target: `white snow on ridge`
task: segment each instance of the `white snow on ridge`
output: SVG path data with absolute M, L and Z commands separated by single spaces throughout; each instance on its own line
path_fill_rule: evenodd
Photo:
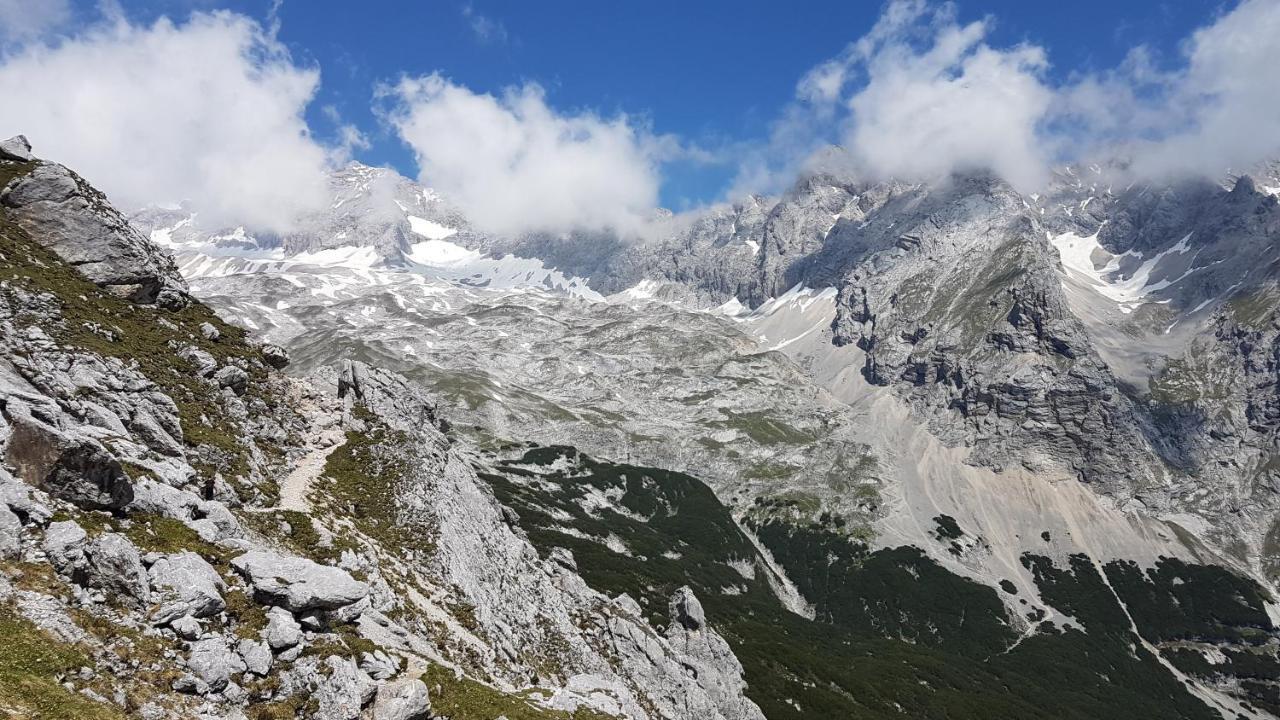
M 414 262 L 428 267 L 449 267 L 470 262 L 474 262 L 483 258 L 482 254 L 459 245 L 439 239 L 417 242 L 411 246 L 408 258 Z
M 442 240 L 456 234 L 457 230 L 423 218 L 411 215 L 406 215 L 407 219 L 410 225 L 411 231 L 431 240 Z
M 1177 278 L 1150 282 L 1150 276 L 1162 261 L 1175 253 L 1182 255 L 1190 251 L 1190 232 L 1173 246 L 1146 260 L 1127 278 L 1115 279 L 1122 259 L 1130 256 L 1143 257 L 1141 253 L 1132 251 L 1119 255 L 1113 255 L 1099 244 L 1097 231 L 1092 236 L 1082 237 L 1070 232 L 1047 238 L 1058 249 L 1063 268 L 1077 280 L 1082 281 L 1097 293 L 1117 303 L 1121 312 L 1127 314 L 1143 303 L 1149 294 L 1173 285 L 1201 268 L 1190 268 Z M 1107 262 L 1101 267 L 1097 266 L 1093 258 L 1098 255 L 1105 256 Z

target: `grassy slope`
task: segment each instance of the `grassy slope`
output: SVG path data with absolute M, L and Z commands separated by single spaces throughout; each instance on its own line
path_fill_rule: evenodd
M 566 448 L 539 448 L 484 475 L 501 500 L 518 510 L 523 527 L 543 553 L 556 546 L 571 549 L 585 578 L 601 592 L 632 594 L 659 627 L 667 621 L 666 599 L 675 588 L 688 583 L 702 600 L 712 624 L 727 638 L 745 667 L 751 696 L 771 719 L 857 717 L 976 718 L 1216 718 L 1132 638 L 1119 605 L 1088 561 L 1060 569 L 1028 555 L 1048 600 L 1079 618 L 1088 631 L 1064 630 L 1044 622 L 1039 633 L 1019 643 L 1007 623 L 995 590 L 955 576 L 910 547 L 872 552 L 834 527 L 765 521 L 755 531 L 818 611 L 814 622 L 786 611 L 768 588 L 758 565 L 755 580 L 745 578 L 725 563 L 755 557 L 755 550 L 707 487 L 690 475 L 594 461 Z M 1116 565 L 1106 570 L 1149 633 L 1182 637 L 1209 628 L 1226 637 L 1259 632 L 1262 594 L 1254 585 L 1217 568 L 1178 566 L 1146 580 Z M 626 512 L 584 512 L 582 497 L 588 488 L 615 493 Z M 558 529 L 566 526 L 601 540 L 612 533 L 626 543 L 630 557 Z M 578 473 L 541 474 L 561 454 L 581 459 Z M 535 474 L 551 484 L 528 482 Z M 573 521 L 554 520 L 568 512 Z

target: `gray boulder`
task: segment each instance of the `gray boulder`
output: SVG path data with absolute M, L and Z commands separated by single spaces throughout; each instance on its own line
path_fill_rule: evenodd
M 113 594 L 119 599 L 131 605 L 141 605 L 146 603 L 150 594 L 146 571 L 137 548 L 124 536 L 114 533 L 105 533 L 88 544 L 85 551 L 87 561 L 85 579 L 88 586 L 98 588 Z
M 202 336 L 207 340 L 212 342 L 216 342 L 220 340 L 220 332 L 217 327 L 208 322 L 202 322 L 199 328 Z
M 424 682 L 416 678 L 385 684 L 378 689 L 371 711 L 372 720 L 422 720 L 429 717 L 430 705 L 428 689 Z
M 216 372 L 213 377 L 220 387 L 225 388 L 229 388 L 237 395 L 243 395 L 248 386 L 249 377 L 246 371 L 238 367 L 231 365 L 223 367 Z
M 17 135 L 6 140 L 0 143 L 0 159 L 10 160 L 24 162 L 33 160 L 30 143 L 24 135 Z
M 303 635 L 301 627 L 290 612 L 282 608 L 274 607 L 268 611 L 268 620 L 266 628 L 262 631 L 262 636 L 272 650 L 278 652 L 290 649 L 302 642 Z
M 273 660 L 271 649 L 266 642 L 247 639 L 241 639 L 237 645 L 237 651 L 245 664 L 247 671 L 260 676 L 265 676 L 269 673 Z
M 20 536 L 22 529 L 21 522 L 17 516 L 9 510 L 7 506 L 0 504 L 0 559 L 12 559 L 18 557 L 21 551 Z
M 22 480 L 54 496 L 87 509 L 121 509 L 134 499 L 132 486 L 120 463 L 97 440 L 63 432 L 11 406 L 4 409 L 12 430 L 5 451 L 5 461 Z
M 71 576 L 83 572 L 86 564 L 85 549 L 88 543 L 87 533 L 75 522 L 70 520 L 51 523 L 47 529 L 42 547 L 52 566 L 60 573 Z
M 399 673 L 400 665 L 400 659 L 387 654 L 381 650 L 376 650 L 372 653 L 366 652 L 361 654 L 359 668 L 377 680 L 387 680 Z
M 290 364 L 290 358 L 288 352 L 280 346 L 268 343 L 261 346 L 261 354 L 264 361 L 270 366 L 276 369 L 282 369 L 286 367 Z
M 15 479 L 7 470 L 0 468 L 0 506 L 5 506 L 25 522 L 31 522 L 41 526 L 51 518 L 52 512 L 47 506 L 32 497 L 32 491 L 30 486 Z
M 5 206 L 8 217 L 95 283 L 135 302 L 153 303 L 163 288 L 170 288 L 185 294 L 187 287 L 171 257 L 144 237 L 112 206 L 102 194 L 73 172 L 58 164 L 40 163 L 29 173 L 10 182 L 0 194 L 0 205 Z
M 192 366 L 200 377 L 208 377 L 212 375 L 218 366 L 216 359 L 209 353 L 193 346 L 187 346 L 178 351 L 177 356 Z
M 200 556 L 190 552 L 182 552 L 165 556 L 153 563 L 149 571 L 151 586 L 159 596 L 159 607 L 154 614 L 154 622 L 164 624 L 185 616 L 197 618 L 215 615 L 226 607 L 222 595 L 226 585 L 214 568 Z
M 99 589 L 109 593 L 124 603 L 135 607 L 143 604 L 150 598 L 146 571 L 137 548 L 123 536 L 115 533 L 106 533 L 92 540 L 82 528 L 73 521 L 59 521 L 51 524 L 46 532 L 42 547 L 52 566 L 60 573 L 83 587 Z
M 674 592 L 669 602 L 670 618 L 688 631 L 697 631 L 703 629 L 706 625 L 706 617 L 700 602 L 688 586 L 683 586 Z
M 184 616 L 171 622 L 170 627 L 179 637 L 188 640 L 195 640 L 201 635 L 202 631 L 200 624 L 196 619 L 190 616 Z
M 347 572 L 337 568 L 322 565 L 303 558 L 286 556 L 267 551 L 251 551 L 232 560 L 231 564 L 253 586 L 256 598 L 280 606 L 294 613 L 315 610 L 333 610 L 357 603 L 369 594 L 368 584 L 353 579 Z
M 357 667 L 354 661 L 336 656 L 328 656 L 323 663 L 328 669 L 327 675 L 313 693 L 312 698 L 317 704 L 316 716 L 332 720 L 356 720 L 360 717 L 362 708 L 372 700 L 377 690 L 377 683 Z
M 231 676 L 246 671 L 245 661 L 235 652 L 229 648 L 225 639 L 219 636 L 193 642 L 187 660 L 187 666 L 196 678 L 205 684 L 213 692 L 220 692 L 228 686 Z

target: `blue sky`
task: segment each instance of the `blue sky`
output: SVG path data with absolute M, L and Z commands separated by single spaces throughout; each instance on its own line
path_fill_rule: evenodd
M 1280 154 L 1280 76 L 1271 71 L 1280 52 L 1280 0 L 1079 0 L 1073 3 L 992 0 L 775 3 L 752 0 L 685 2 L 520 2 L 496 0 L 363 0 L 0 0 L 0 96 L 25 99 L 0 106 L 0 134 L 28 132 L 40 152 L 76 168 L 125 206 L 188 201 L 220 220 L 280 231 L 324 202 L 327 170 L 349 159 L 390 166 L 443 192 L 479 226 L 493 232 L 609 227 L 626 233 L 647 231 L 658 206 L 687 212 L 753 192 L 780 193 L 817 162 L 838 162 L 861 178 L 933 182 L 956 172 L 993 172 L 1025 194 L 1042 190 L 1055 164 L 1124 158 L 1131 176 L 1150 181 L 1190 174 L 1215 177 Z
M 417 172 L 409 149 L 370 111 L 373 87 L 403 74 L 417 75 L 438 72 L 478 92 L 498 92 L 510 85 L 533 81 L 547 89 L 549 105 L 565 111 L 586 108 L 608 115 L 621 112 L 648 119 L 656 133 L 672 133 L 706 147 L 764 138 L 803 74 L 867 32 L 879 17 L 883 3 L 867 1 L 780 3 L 765 0 L 620 2 L 513 2 L 286 0 L 279 8 L 280 37 L 299 62 L 319 65 L 323 79 L 316 101 L 307 109 L 312 129 L 321 134 L 333 128 L 321 109 L 330 104 L 367 134 L 372 146 L 356 154 L 362 162 L 391 165 L 410 177 Z M 1114 67 L 1135 46 L 1144 44 L 1175 58 L 1179 41 L 1227 7 L 1224 3 L 1195 0 L 1080 0 L 1070 3 L 1005 0 L 963 0 L 957 4 L 961 22 L 993 17 L 992 45 L 1006 46 L 1029 41 L 1049 51 L 1049 75 L 1065 80 L 1073 73 Z M 660 202 L 676 208 L 717 198 L 737 170 L 729 163 L 674 162 L 665 170 Z M 165 13 L 178 19 L 193 9 L 228 8 L 266 21 L 271 3 L 264 0 L 221 2 L 123 0 L 125 11 L 141 22 Z

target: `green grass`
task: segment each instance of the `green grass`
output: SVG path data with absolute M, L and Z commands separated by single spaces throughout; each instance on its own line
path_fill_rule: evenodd
M 350 519 L 361 532 L 378 541 L 387 549 L 410 549 L 429 552 L 434 550 L 434 529 L 423 524 L 419 519 L 402 517 L 397 511 L 397 498 L 403 477 L 410 469 L 406 463 L 415 455 L 412 438 L 405 433 L 392 430 L 365 411 L 362 415 L 367 427 L 365 432 L 347 431 L 345 443 L 329 455 L 323 472 L 314 485 L 313 501 L 327 512 Z
M 573 712 L 550 709 L 532 703 L 526 695 L 505 693 L 466 677 L 458 679 L 452 670 L 438 665 L 431 665 L 421 679 L 426 683 L 431 701 L 433 716 L 446 717 L 452 720 L 493 720 L 503 716 L 510 720 L 611 720 L 611 716 L 583 708 Z
M 593 588 L 612 596 L 625 592 L 638 600 L 647 618 L 659 629 L 667 626 L 667 600 L 674 589 L 688 584 L 701 600 L 712 626 L 725 637 L 744 666 L 749 695 L 771 720 L 811 718 L 1043 719 L 1215 718 L 1148 654 L 1137 653 L 1114 598 L 1108 606 L 1093 568 L 1041 568 L 1042 587 L 1061 604 L 1086 614 L 1095 605 L 1100 632 L 1063 631 L 1050 625 L 1005 653 L 1019 639 L 996 590 L 950 573 L 912 547 L 872 551 L 826 513 L 798 524 L 769 514 L 756 517 L 755 532 L 817 611 L 813 621 L 787 611 L 770 589 L 762 569 L 749 581 L 728 565 L 732 560 L 764 564 L 729 512 L 702 482 L 686 474 L 598 461 L 563 447 L 531 449 L 519 462 L 496 462 L 496 471 L 483 475 L 501 501 L 518 511 L 523 529 L 543 554 L 558 546 L 572 551 L 581 574 Z M 588 490 L 612 493 L 626 512 L 584 513 L 581 499 Z M 600 541 L 611 532 L 619 536 L 634 553 L 629 557 L 610 551 Z M 562 456 L 575 460 L 572 472 L 550 472 L 549 466 Z M 742 594 L 722 594 L 723 587 L 744 588 Z M 804 508 L 805 497 L 791 499 Z
M 94 702 L 63 687 L 58 679 L 61 675 L 95 663 L 79 648 L 55 640 L 21 617 L 9 605 L 0 605 L 0 634 L 3 650 L 0 654 L 0 716 L 17 720 L 62 720 L 68 718 L 91 720 L 114 720 L 126 717 L 115 706 Z

